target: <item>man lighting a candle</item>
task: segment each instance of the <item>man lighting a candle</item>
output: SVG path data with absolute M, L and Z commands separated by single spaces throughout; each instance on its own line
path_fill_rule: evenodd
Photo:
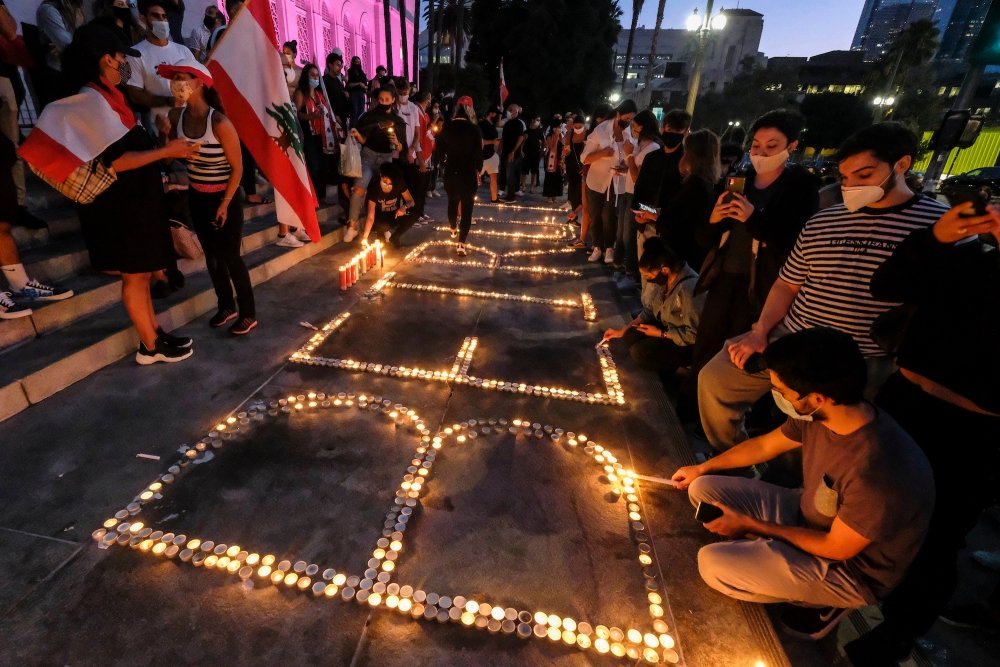
M 924 539 L 934 503 L 934 483 L 930 466 L 921 449 L 890 416 L 862 398 L 867 379 L 866 361 L 850 335 L 832 329 L 815 327 L 773 341 L 764 354 L 776 403 L 789 417 L 783 426 L 767 434 L 746 441 L 699 465 L 679 468 L 672 477 L 680 489 L 686 488 L 708 530 L 732 540 L 704 546 L 697 557 L 701 576 L 709 586 L 733 598 L 751 602 L 783 603 L 782 621 L 793 635 L 818 639 L 828 634 L 847 611 L 878 602 L 900 582 Z M 803 488 L 787 489 L 751 479 L 711 473 L 761 464 L 793 450 L 801 450 Z

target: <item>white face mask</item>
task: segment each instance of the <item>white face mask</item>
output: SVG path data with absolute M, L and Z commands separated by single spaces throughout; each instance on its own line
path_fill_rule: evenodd
M 894 173 L 894 169 L 880 185 L 869 185 L 846 187 L 841 187 L 844 204 L 848 211 L 853 212 L 877 202 L 886 197 L 888 194 L 885 189 L 886 184 L 891 180 Z
M 818 407 L 808 414 L 803 415 L 796 410 L 791 402 L 775 389 L 772 389 L 772 395 L 776 405 L 783 413 L 794 419 L 802 421 L 814 421 L 814 414 L 818 411 Z
M 755 172 L 759 174 L 772 172 L 780 168 L 786 163 L 790 156 L 789 150 L 785 149 L 779 153 L 771 156 L 755 155 L 750 154 L 750 159 Z
M 165 21 L 151 21 L 150 30 L 154 37 L 161 40 L 169 38 L 170 30 L 169 22 Z
M 183 104 L 187 102 L 192 93 L 192 87 L 190 81 L 180 80 L 172 80 L 170 83 L 170 88 L 172 96 L 179 102 Z

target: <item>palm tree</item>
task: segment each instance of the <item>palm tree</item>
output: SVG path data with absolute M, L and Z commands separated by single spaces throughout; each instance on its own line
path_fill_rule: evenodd
M 462 53 L 466 39 L 471 34 L 472 22 L 471 12 L 466 11 L 471 8 L 472 0 L 438 0 L 437 8 L 429 6 L 426 15 L 429 22 L 434 21 L 436 25 L 435 31 L 440 35 L 436 47 L 438 51 L 436 61 L 440 61 L 440 47 L 443 41 L 440 36 L 447 36 L 452 56 L 452 64 L 456 72 L 461 68 Z
M 440 27 L 439 23 L 436 19 L 439 13 L 436 9 L 438 6 L 435 0 L 428 0 L 424 15 L 427 22 L 428 37 L 427 38 L 427 77 L 425 83 L 427 90 L 433 94 L 434 88 L 435 71 L 439 55 L 439 39 L 435 38 L 438 33 Z
M 397 6 L 399 15 L 401 42 L 402 74 L 404 78 L 409 80 L 408 44 L 406 31 L 405 8 L 405 0 L 398 0 Z
M 644 89 L 648 89 L 653 75 L 654 64 L 656 59 L 656 49 L 664 13 L 665 0 L 659 0 L 656 21 L 651 41 L 648 65 L 645 72 L 644 85 Z
M 621 85 L 621 91 L 624 92 L 633 48 L 634 34 L 637 28 L 638 18 L 644 4 L 644 0 L 632 0 L 632 17 L 628 40 Z
M 392 44 L 390 5 L 390 0 L 383 0 L 384 24 L 386 51 L 386 56 L 387 60 L 386 65 L 387 71 L 390 77 L 393 73 Z
M 887 52 L 880 62 L 880 69 L 884 74 L 888 66 L 887 90 L 895 90 L 897 77 L 901 74 L 904 80 L 909 69 L 925 64 L 931 59 L 937 50 L 939 45 L 938 37 L 940 32 L 931 19 L 923 19 L 912 22 L 894 36 Z
M 420 23 L 421 12 L 420 11 L 420 0 L 414 0 L 413 23 L 413 35 L 412 48 L 413 60 L 412 69 L 414 82 L 418 80 L 420 71 L 419 62 L 419 45 Z

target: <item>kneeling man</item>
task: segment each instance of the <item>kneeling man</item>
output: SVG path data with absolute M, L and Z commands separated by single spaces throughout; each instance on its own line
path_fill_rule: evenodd
M 813 328 L 783 337 L 770 345 L 764 355 L 777 405 L 790 417 L 782 427 L 762 436 L 753 438 L 700 465 L 680 468 L 673 476 L 679 487 L 688 489 L 691 503 L 717 506 L 722 514 L 705 524 L 708 530 L 733 540 L 709 545 L 699 551 L 699 572 L 709 586 L 729 596 L 749 602 L 792 603 L 783 609 L 782 620 L 792 633 L 818 639 L 833 629 L 845 611 L 875 603 L 899 583 L 925 537 L 934 502 L 934 480 L 925 454 L 891 417 L 863 399 L 866 377 L 866 363 L 851 335 L 831 329 Z M 796 449 L 801 449 L 803 488 L 789 489 L 746 478 L 712 475 L 716 471 L 757 465 Z

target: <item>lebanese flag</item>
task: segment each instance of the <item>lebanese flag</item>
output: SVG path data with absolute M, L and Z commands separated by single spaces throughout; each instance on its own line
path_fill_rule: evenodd
M 499 70 L 500 96 L 501 102 L 501 106 L 504 104 L 509 95 L 507 86 L 506 86 L 503 67 L 503 60 L 501 59 Z
M 123 137 L 135 125 L 134 116 L 117 90 L 110 91 L 94 86 L 86 86 L 77 94 L 50 103 L 46 106 L 33 129 L 18 151 L 19 156 L 33 168 L 54 182 L 63 183 L 75 169 L 99 156 L 111 145 Z
M 296 111 L 290 100 L 277 42 L 274 23 L 266 0 L 250 0 L 236 14 L 213 50 L 207 65 L 228 117 L 233 123 L 241 140 L 253 156 L 258 166 L 274 186 L 277 217 L 281 223 L 305 229 L 314 242 L 319 242 L 320 234 L 316 213 L 317 199 L 305 165 L 303 147 L 299 137 Z

